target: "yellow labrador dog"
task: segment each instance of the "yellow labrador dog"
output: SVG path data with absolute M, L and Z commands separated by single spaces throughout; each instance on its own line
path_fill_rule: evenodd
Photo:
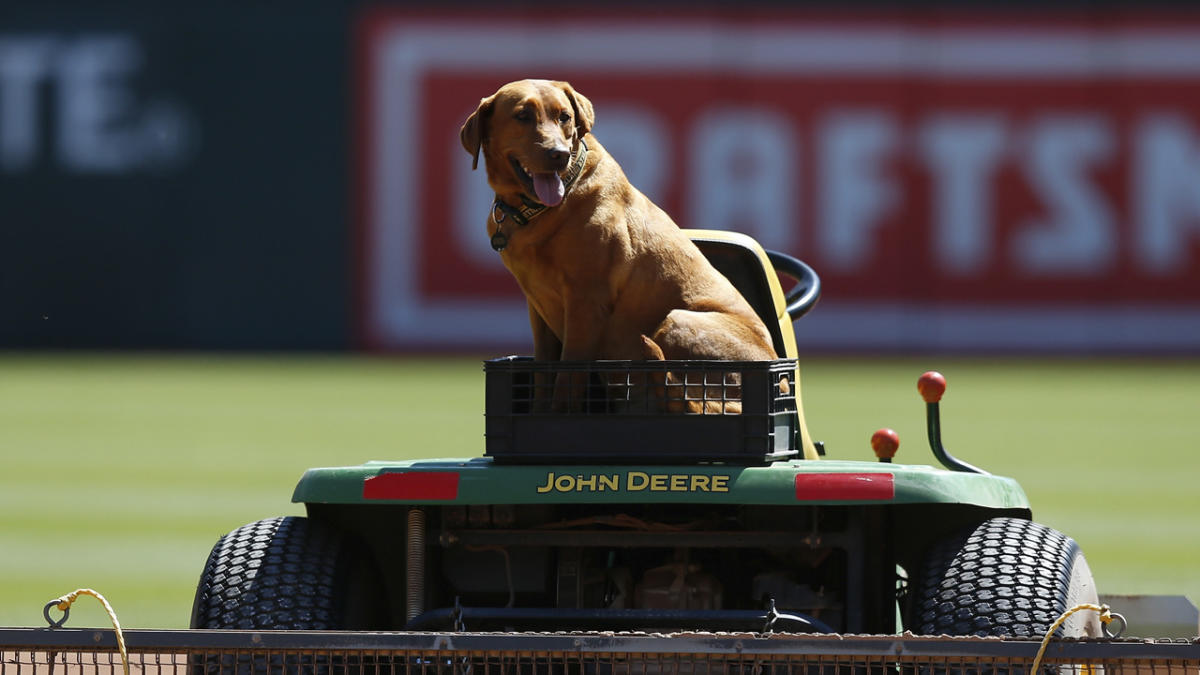
M 489 184 L 496 196 L 486 224 L 492 243 L 526 295 L 536 360 L 659 359 L 766 360 L 776 358 L 769 331 L 745 299 L 706 258 L 664 211 L 630 184 L 619 165 L 590 132 L 596 119 L 591 102 L 565 81 L 523 80 L 509 83 L 482 100 L 461 128 L 461 143 L 477 164 L 482 152 Z M 567 401 L 565 387 L 583 387 L 560 376 L 554 388 L 556 408 Z

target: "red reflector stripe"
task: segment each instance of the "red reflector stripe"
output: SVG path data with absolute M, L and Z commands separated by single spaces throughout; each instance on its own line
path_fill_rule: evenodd
M 894 475 L 889 473 L 820 473 L 816 474 L 797 474 L 795 478 L 796 499 L 800 501 L 821 501 L 892 500 L 895 494 Z
M 453 500 L 457 498 L 459 474 L 455 472 L 412 472 L 410 473 L 384 473 L 365 479 L 363 486 L 363 495 L 364 499 L 399 500 Z

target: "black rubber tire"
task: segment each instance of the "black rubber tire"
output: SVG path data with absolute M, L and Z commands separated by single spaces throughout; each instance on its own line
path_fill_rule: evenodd
M 247 524 L 221 537 L 213 548 L 199 580 L 190 622 L 191 628 L 261 630 L 316 630 L 371 629 L 369 594 L 372 576 L 366 572 L 365 557 L 351 539 L 329 527 L 302 517 L 280 517 Z
M 932 546 L 923 565 L 913 579 L 906 629 L 921 635 L 945 635 L 1008 636 L 1040 639 L 1063 612 L 1081 603 L 1098 603 L 1096 588 L 1084 556 L 1076 542 L 1059 532 L 1031 521 L 1009 518 L 990 519 Z M 1100 637 L 1100 624 L 1094 611 L 1076 612 L 1055 634 L 1060 637 Z

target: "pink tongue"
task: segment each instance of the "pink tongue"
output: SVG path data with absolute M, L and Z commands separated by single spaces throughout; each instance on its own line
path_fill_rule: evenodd
M 557 206 L 562 200 L 565 190 L 562 180 L 556 172 L 532 174 L 532 178 L 537 198 L 543 204 L 549 207 Z

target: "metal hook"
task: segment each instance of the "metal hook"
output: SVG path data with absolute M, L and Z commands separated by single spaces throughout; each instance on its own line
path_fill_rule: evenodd
M 465 623 L 463 619 L 463 608 L 460 602 L 460 597 L 456 595 L 452 616 L 453 630 L 456 632 L 465 632 Z
M 59 620 L 56 621 L 50 617 L 50 610 L 59 604 L 59 600 L 56 599 L 46 604 L 43 611 L 43 615 L 48 624 L 51 629 L 60 628 L 65 624 L 69 616 L 70 610 L 69 606 L 62 610 L 63 614 Z
M 1121 637 L 1127 628 L 1127 622 L 1124 616 L 1118 613 L 1110 612 L 1111 619 L 1120 621 L 1121 625 L 1120 629 L 1115 634 L 1110 632 L 1107 623 L 1103 625 L 1103 631 L 1106 637 L 1112 639 L 1116 639 Z
M 774 624 L 780 615 L 777 611 L 774 598 L 768 595 L 768 605 L 765 623 L 761 632 L 764 633 L 771 633 Z

